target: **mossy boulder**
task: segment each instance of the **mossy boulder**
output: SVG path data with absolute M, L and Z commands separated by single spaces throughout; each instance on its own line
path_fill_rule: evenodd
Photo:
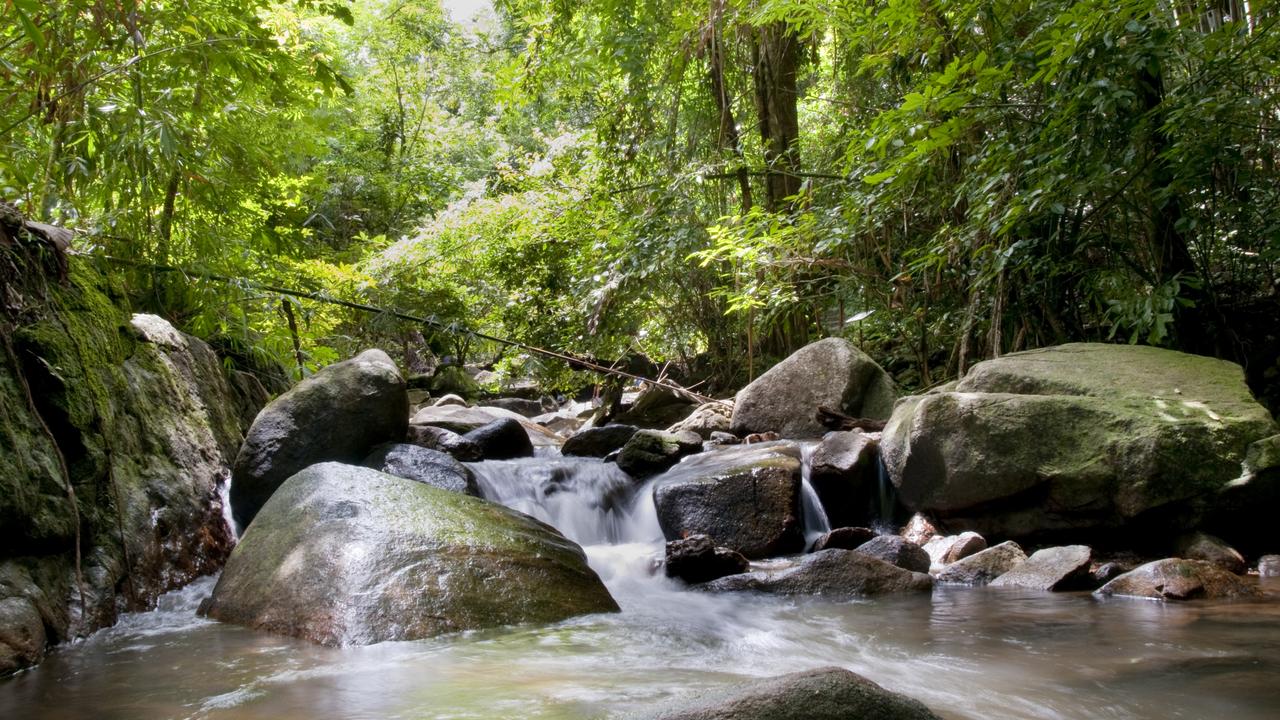
M 688 431 L 675 433 L 649 429 L 643 429 L 632 434 L 622 446 L 617 458 L 617 466 L 635 478 L 645 478 L 661 472 L 673 466 L 683 457 L 696 453 L 702 449 L 702 440 L 697 434 Z
M 317 462 L 336 461 L 358 464 L 379 444 L 403 441 L 407 432 L 409 407 L 406 383 L 394 363 L 383 351 L 372 348 L 351 359 L 328 366 L 269 403 L 256 417 L 236 458 L 230 496 L 234 518 L 240 527 L 246 527 L 278 486 L 295 473 Z
M 892 380 L 878 364 L 849 341 L 839 338 L 828 338 L 807 345 L 770 369 L 738 393 L 731 418 L 732 431 L 739 435 L 777 431 L 783 438 L 821 437 L 827 430 L 815 417 L 820 406 L 855 417 L 886 420 L 893 410 L 896 394 Z
M 409 640 L 453 632 L 522 623 L 549 623 L 584 614 L 617 611 L 617 605 L 589 566 L 581 549 L 549 526 L 517 512 L 483 500 L 367 469 L 336 463 L 322 463 L 303 470 L 282 484 L 254 518 L 229 560 L 203 612 L 219 620 L 330 645 L 361 645 L 390 640 Z
M 1233 493 L 1276 482 L 1275 475 L 1248 476 L 1241 464 L 1254 443 L 1277 433 L 1273 418 L 1252 398 L 1239 365 L 1219 360 L 1148 347 L 1095 344 L 1073 344 L 1010 355 L 976 365 L 952 390 L 907 398 L 899 403 L 883 434 L 880 452 L 903 503 L 945 522 L 948 527 L 1013 538 L 1111 531 L 1160 533 L 1196 525 Z

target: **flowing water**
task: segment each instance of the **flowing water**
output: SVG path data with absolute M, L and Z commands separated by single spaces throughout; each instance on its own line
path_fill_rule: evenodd
M 118 625 L 77 643 L 55 649 L 39 668 L 0 683 L 0 718 L 265 718 L 593 718 L 625 715 L 682 694 L 714 695 L 734 681 L 829 665 L 847 667 L 891 689 L 916 697 L 947 718 L 1275 718 L 1280 716 L 1280 602 L 1172 605 L 1126 600 L 1096 601 L 1086 594 L 939 587 L 929 596 L 894 596 L 856 602 L 699 593 L 652 572 L 663 548 L 648 485 L 632 492 L 626 477 L 602 462 L 549 458 L 474 464 L 485 495 L 549 521 L 584 545 L 590 560 L 622 607 L 622 613 L 584 617 L 551 626 L 509 628 L 428 640 L 335 650 L 199 619 L 194 610 L 214 585 L 208 578 L 163 598 L 157 611 L 126 616 Z

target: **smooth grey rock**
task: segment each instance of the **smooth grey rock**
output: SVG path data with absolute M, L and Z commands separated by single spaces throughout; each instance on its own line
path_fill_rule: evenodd
M 730 575 L 746 572 L 749 567 L 749 561 L 742 555 L 728 548 L 715 546 L 711 538 L 705 535 L 693 535 L 686 538 L 667 542 L 665 548 L 665 572 L 667 576 L 681 579 L 690 584 L 694 584 L 706 582 Z
M 610 424 L 583 430 L 568 438 L 562 447 L 562 454 L 567 456 L 604 457 L 610 453 L 623 447 L 639 429 L 631 425 Z
M 988 548 L 987 543 L 983 537 L 973 532 L 965 532 L 958 535 L 950 536 L 935 536 L 929 539 L 922 547 L 931 559 L 931 566 L 943 567 Z
M 416 445 L 391 443 L 377 447 L 365 460 L 363 466 L 391 475 L 421 482 L 442 489 L 480 497 L 481 493 L 472 472 L 455 458 L 445 453 Z
M 1176 543 L 1176 554 L 1182 558 L 1208 561 L 1230 572 L 1240 575 L 1246 573 L 1248 568 L 1244 558 L 1241 554 L 1221 539 L 1203 532 L 1195 532 L 1180 537 Z
M 1035 552 L 1026 560 L 992 581 L 991 586 L 1018 587 L 1040 590 L 1067 590 L 1082 587 L 1088 583 L 1092 552 L 1088 546 L 1073 545 L 1041 549 Z
M 878 436 L 856 431 L 827 432 L 811 456 L 810 483 L 818 496 L 832 526 L 836 527 L 857 525 L 879 516 L 881 499 Z
M 941 583 L 973 585 L 986 585 L 1028 559 L 1020 546 L 1011 541 L 1007 541 L 952 563 L 937 574 L 936 579 Z
M 464 440 L 472 442 L 480 447 L 482 455 L 486 460 L 507 459 L 533 456 L 534 450 L 532 442 L 522 423 L 512 418 L 500 418 L 469 432 L 463 436 Z
M 622 447 L 616 460 L 619 467 L 636 478 L 645 478 L 664 471 L 676 464 L 682 457 L 699 452 L 702 448 L 702 440 L 697 434 L 689 432 L 671 433 L 655 430 L 640 430 L 633 434 Z
M 465 439 L 463 436 L 444 428 L 427 425 L 410 425 L 406 434 L 406 442 L 425 448 L 446 453 L 458 460 L 464 462 L 475 462 L 483 459 L 483 452 L 480 446 L 473 441 Z
M 1260 597 L 1261 593 L 1256 582 L 1241 577 L 1207 561 L 1176 558 L 1169 558 L 1145 564 L 1112 580 L 1095 592 L 1098 597 L 1121 596 L 1168 600 L 1218 599 Z
M 922 548 L 896 535 L 880 535 L 857 547 L 855 551 L 884 561 L 910 571 L 922 573 L 927 573 L 930 569 L 930 557 Z
M 834 598 L 852 598 L 892 593 L 929 591 L 934 584 L 929 574 L 913 572 L 856 551 L 829 549 L 805 555 L 793 566 L 780 570 L 768 570 L 728 576 L 699 586 L 710 591 L 752 591 L 781 595 L 813 595 Z
M 496 407 L 512 411 L 529 418 L 539 416 L 546 412 L 542 401 L 534 399 L 516 398 L 493 398 L 485 401 L 485 406 Z

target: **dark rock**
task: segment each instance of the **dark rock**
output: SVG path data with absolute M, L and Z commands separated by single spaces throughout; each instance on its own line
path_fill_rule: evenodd
M 1098 597 L 1118 596 L 1137 597 L 1165 600 L 1244 598 L 1261 596 L 1261 592 L 1255 582 L 1241 577 L 1207 561 L 1173 558 L 1147 563 L 1112 580 L 1095 592 Z
M 359 463 L 378 444 L 403 441 L 407 428 L 408 401 L 405 383 L 393 361 L 381 350 L 367 350 L 353 359 L 328 366 L 267 405 L 254 421 L 236 458 L 230 494 L 234 518 L 241 527 L 246 527 L 277 487 L 293 474 L 314 463 L 328 461 Z
M 730 575 L 746 572 L 749 567 L 749 562 L 744 556 L 728 548 L 716 547 L 710 537 L 703 535 L 693 535 L 686 538 L 667 542 L 665 548 L 665 571 L 667 576 L 681 579 L 690 584 L 702 583 Z
M 41 614 L 32 602 L 24 597 L 8 597 L 0 600 L 0 677 L 21 669 L 34 665 L 43 659 L 48 639 Z
M 845 549 L 852 550 L 877 537 L 877 533 L 870 529 L 862 527 L 841 527 L 833 530 L 819 537 L 814 544 L 811 551 L 816 552 L 826 549 Z
M 800 515 L 800 463 L 795 446 L 717 449 L 692 457 L 654 480 L 654 499 L 661 528 L 669 541 L 697 534 L 707 534 L 716 545 L 730 548 L 752 559 L 802 551 L 804 544 Z
M 711 402 L 698 406 L 689 416 L 667 428 L 667 432 L 679 432 L 688 431 L 696 433 L 705 440 L 710 439 L 715 432 L 728 432 L 730 428 L 730 422 L 733 406 L 733 400 Z
M 1178 557 L 1207 561 L 1235 574 L 1245 574 L 1248 568 L 1244 558 L 1241 554 L 1221 539 L 1203 532 L 1195 532 L 1180 537 L 1176 543 L 1176 553 Z
M 499 459 L 507 459 L 532 456 L 534 452 L 531 440 L 522 423 L 512 418 L 502 418 L 475 429 L 464 435 L 464 439 L 476 443 L 481 449 L 482 455 L 486 460 Z
M 466 439 L 461 435 L 443 428 L 426 425 L 410 425 L 406 435 L 406 442 L 425 448 L 446 453 L 458 460 L 464 462 L 475 462 L 483 459 L 483 453 L 481 447 L 473 441 Z
M 499 408 L 482 406 L 472 407 L 450 406 L 433 407 L 421 408 L 411 419 L 411 425 L 424 425 L 443 428 L 460 435 L 465 435 L 470 432 L 497 420 L 510 419 L 517 421 L 523 426 L 532 444 L 536 447 L 559 446 L 563 441 L 556 433 L 515 412 Z
M 1083 587 L 1088 584 L 1092 553 L 1089 547 L 1080 545 L 1039 549 L 1023 562 L 992 581 L 991 586 L 1019 587 L 1040 590 L 1068 590 Z
M 587 613 L 617 611 L 617 605 L 587 563 L 581 549 L 548 526 L 497 504 L 363 468 L 333 463 L 310 466 L 284 483 L 263 507 L 231 556 L 204 610 L 214 619 L 330 645 L 360 645 L 391 640 L 409 640 L 447 633 L 522 623 L 548 623 Z
M 943 567 L 988 548 L 984 538 L 974 532 L 965 532 L 958 535 L 950 536 L 935 535 L 924 544 L 923 548 L 930 558 L 932 566 Z
M 682 457 L 699 452 L 702 448 L 702 439 L 693 432 L 671 433 L 655 430 L 640 430 L 633 434 L 623 445 L 617 459 L 617 463 L 619 467 L 636 478 L 645 478 L 664 471 L 676 464 Z
M 860 676 L 840 668 L 828 667 L 755 681 L 730 691 L 727 698 L 717 691 L 715 700 L 700 696 L 682 707 L 663 710 L 648 716 L 659 720 L 937 720 L 937 716 L 921 703 L 905 696 L 891 692 Z
M 880 535 L 857 547 L 855 551 L 884 561 L 913 572 L 928 573 L 930 569 L 930 557 L 924 550 L 917 545 L 895 535 Z
M 880 509 L 880 464 L 878 448 L 878 439 L 860 431 L 840 431 L 827 433 L 814 451 L 811 460 L 810 482 L 822 505 L 832 526 L 852 526 L 877 516 Z
M 634 426 L 626 425 L 612 424 L 583 430 L 567 439 L 562 447 L 562 454 L 568 456 L 605 457 L 610 453 L 623 447 L 639 429 Z
M 820 406 L 858 418 L 887 419 L 893 410 L 896 394 L 891 379 L 875 362 L 846 339 L 828 338 L 808 345 L 773 367 L 738 393 L 731 421 L 732 431 L 737 435 L 774 431 L 788 438 L 821 437 L 827 430 L 815 417 Z
M 643 429 L 663 429 L 683 420 L 691 414 L 697 405 L 691 397 L 668 388 L 654 385 L 646 385 L 645 389 L 641 391 L 629 409 L 613 418 L 613 422 L 626 425 L 633 425 Z
M 546 412 L 542 402 L 535 399 L 513 398 L 496 398 L 485 400 L 485 406 L 497 407 L 514 412 L 529 418 L 533 418 Z
M 986 585 L 1028 559 L 1020 546 L 1011 541 L 1007 541 L 950 564 L 936 575 L 938 582 L 971 585 Z
M 829 549 L 803 556 L 795 565 L 781 570 L 760 571 L 724 577 L 699 587 L 713 591 L 754 591 L 782 595 L 817 595 L 834 598 L 852 598 L 892 593 L 929 591 L 934 583 L 928 574 L 909 571 L 878 559 L 851 550 Z
M 364 461 L 363 466 L 388 474 L 424 483 L 442 489 L 479 497 L 481 493 L 472 472 L 455 458 L 445 453 L 416 445 L 390 443 L 378 447 Z
M 1271 554 L 1260 557 L 1258 561 L 1258 570 L 1259 576 L 1265 578 L 1280 577 L 1280 555 Z

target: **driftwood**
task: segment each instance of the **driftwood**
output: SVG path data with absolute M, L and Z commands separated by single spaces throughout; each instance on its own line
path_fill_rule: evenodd
M 883 430 L 886 424 L 885 420 L 853 417 L 824 406 L 819 406 L 816 413 L 816 418 L 819 423 L 833 430 L 851 430 L 856 429 L 871 432 L 878 432 Z

